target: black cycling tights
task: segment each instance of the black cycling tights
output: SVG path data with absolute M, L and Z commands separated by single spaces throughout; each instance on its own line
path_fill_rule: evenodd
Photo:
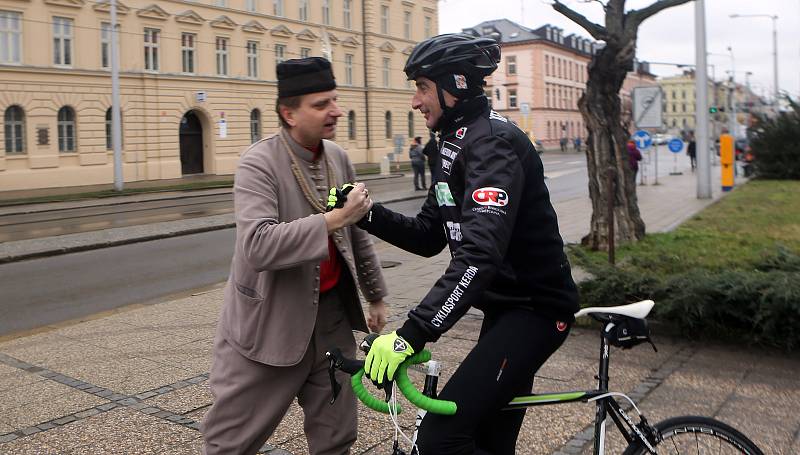
M 531 393 L 535 373 L 550 356 L 565 341 L 570 327 L 551 318 L 540 316 L 528 309 L 515 309 L 485 315 L 479 341 L 441 391 L 438 398 L 455 401 L 459 407 L 455 416 L 445 416 L 428 413 L 421 423 L 417 443 L 420 455 L 514 454 L 517 438 L 526 410 L 500 411 L 513 397 Z

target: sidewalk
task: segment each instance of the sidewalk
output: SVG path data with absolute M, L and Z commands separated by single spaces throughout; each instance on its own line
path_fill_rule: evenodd
M 212 400 L 207 383 L 214 332 L 222 300 L 222 287 L 187 298 L 107 313 L 75 324 L 45 328 L 36 334 L 0 342 L 0 454 L 198 454 L 201 444 L 198 424 Z M 629 351 L 612 350 L 611 389 L 630 394 L 652 423 L 669 416 L 695 414 L 716 417 L 740 429 L 769 454 L 800 454 L 800 359 L 766 351 L 707 344 L 698 345 L 656 334 L 657 354 L 645 345 Z M 589 453 L 594 408 L 584 404 L 529 409 L 516 447 L 518 454 Z M 418 258 L 382 242 L 375 246 L 384 263 L 400 263 L 384 270 L 389 290 L 390 320 L 387 330 L 398 327 L 449 262 L 447 251 L 432 258 Z M 536 392 L 591 389 L 598 355 L 596 329 L 577 329 L 538 374 Z M 662 185 L 639 187 L 640 207 L 649 232 L 669 229 L 712 202 L 696 200 L 693 175 L 687 174 L 663 179 Z M 481 321 L 479 312 L 470 312 L 432 348 L 435 358 L 445 362 L 442 385 L 475 342 Z M 386 417 L 360 407 L 359 438 L 353 451 L 357 454 L 389 454 L 393 430 Z M 296 403 L 263 450 L 268 454 L 308 454 L 302 427 L 302 415 Z M 556 204 L 564 238 L 576 242 L 587 230 L 591 213 L 587 199 L 577 198 Z M 620 438 L 611 430 L 610 453 L 621 453 Z M 413 427 L 413 412 L 405 412 L 400 418 L 406 429 Z M 719 184 L 714 183 L 715 198 L 719 197 Z

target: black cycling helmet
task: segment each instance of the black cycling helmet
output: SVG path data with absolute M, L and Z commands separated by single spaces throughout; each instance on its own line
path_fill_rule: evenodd
M 494 39 L 483 37 L 476 37 L 465 34 L 443 34 L 431 38 L 416 45 L 409 57 L 404 68 L 404 72 L 409 80 L 413 80 L 420 76 L 434 79 L 443 73 L 456 73 L 477 79 L 481 79 L 489 75 L 496 69 L 500 59 L 500 47 Z

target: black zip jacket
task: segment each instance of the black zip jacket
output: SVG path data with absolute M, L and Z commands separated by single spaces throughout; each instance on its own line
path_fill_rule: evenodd
M 426 342 L 435 341 L 473 306 L 486 312 L 523 307 L 565 322 L 573 321 L 575 312 L 579 309 L 577 292 L 544 179 L 542 162 L 528 137 L 514 125 L 489 108 L 486 97 L 481 96 L 462 103 L 447 117 L 455 119 L 441 128 L 437 168 L 425 203 L 416 217 L 406 217 L 377 204 L 359 225 L 376 236 L 412 253 L 428 257 L 436 255 L 448 244 L 452 255 L 449 266 L 417 307 L 410 311 L 408 320 L 397 332 L 418 352 Z

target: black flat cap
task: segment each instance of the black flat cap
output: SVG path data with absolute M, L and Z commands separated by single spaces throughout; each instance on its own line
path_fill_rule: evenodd
M 278 91 L 278 97 L 282 98 L 332 90 L 336 88 L 335 80 L 331 68 L 330 62 L 324 58 L 320 57 L 308 57 L 310 58 L 292 59 L 277 64 Z

